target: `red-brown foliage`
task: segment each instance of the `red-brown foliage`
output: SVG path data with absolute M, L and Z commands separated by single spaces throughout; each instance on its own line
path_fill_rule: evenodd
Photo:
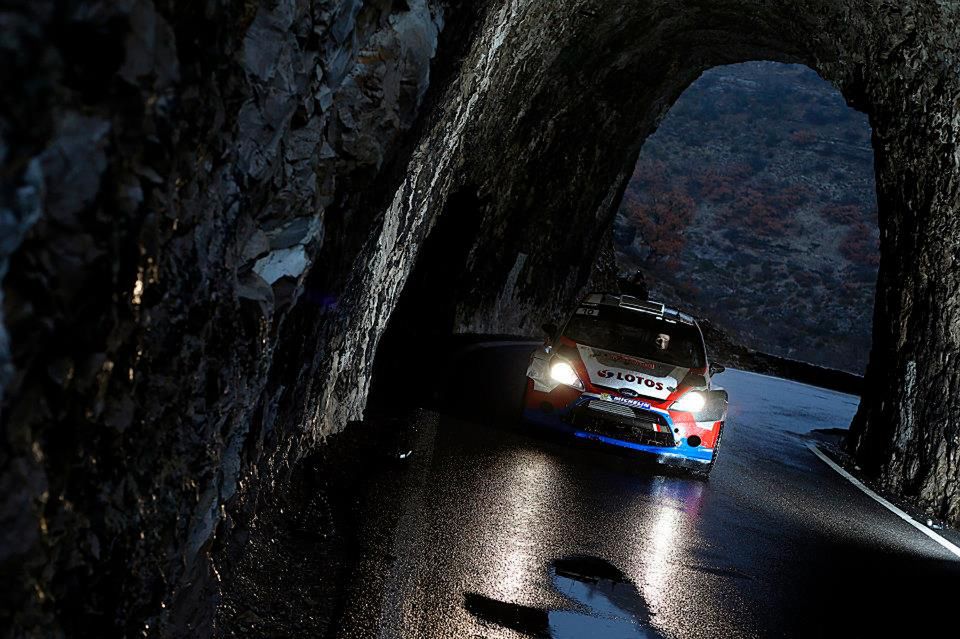
M 696 209 L 695 200 L 679 189 L 675 188 L 664 192 L 652 193 L 649 199 L 644 201 L 631 197 L 625 199 L 624 206 L 628 214 L 636 226 L 644 245 L 649 251 L 647 259 L 652 262 L 660 262 L 668 266 L 677 266 L 685 241 L 684 232 L 692 220 Z
M 760 236 L 773 237 L 795 231 L 797 226 L 792 209 L 802 204 L 808 197 L 807 191 L 802 187 L 792 186 L 784 188 L 761 184 L 739 187 L 733 200 L 721 214 L 721 218 L 725 223 Z
M 803 146 L 812 144 L 817 141 L 817 136 L 815 132 L 810 130 L 802 129 L 800 130 L 796 130 L 790 133 L 789 138 L 795 144 Z
M 841 242 L 839 249 L 842 255 L 851 262 L 858 265 L 876 267 L 879 263 L 879 250 L 878 241 L 872 228 L 865 223 L 861 222 L 851 227 Z
M 819 213 L 824 220 L 837 224 L 849 225 L 863 222 L 867 218 L 860 206 L 855 204 L 843 204 L 829 203 L 820 208 Z
M 803 287 L 810 287 L 815 285 L 819 282 L 819 278 L 815 275 L 807 271 L 796 271 L 792 273 L 793 280 L 797 282 L 797 284 Z
M 709 167 L 699 175 L 691 179 L 690 190 L 701 199 L 716 203 L 730 201 L 735 195 L 740 185 L 753 174 L 753 170 L 748 164 L 737 164 L 726 167 Z
M 636 165 L 628 188 L 634 193 L 653 192 L 666 190 L 669 179 L 665 163 L 660 160 L 654 160 L 642 158 Z

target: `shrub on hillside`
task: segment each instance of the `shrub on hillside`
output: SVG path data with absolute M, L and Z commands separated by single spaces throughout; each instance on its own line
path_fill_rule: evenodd
M 817 141 L 817 135 L 813 130 L 801 129 L 792 131 L 789 137 L 790 141 L 799 146 L 807 146 L 813 144 Z
M 859 204 L 850 204 L 828 203 L 820 208 L 819 214 L 825 221 L 846 226 L 850 225 L 863 223 L 868 219 L 868 215 Z
M 839 247 L 841 253 L 847 260 L 856 265 L 875 267 L 879 265 L 879 247 L 875 229 L 861 222 L 849 228 Z
M 679 189 L 672 189 L 667 191 L 651 193 L 648 199 L 624 198 L 625 211 L 629 220 L 634 224 L 641 239 L 643 247 L 647 249 L 647 261 L 651 263 L 662 263 L 669 266 L 677 266 L 685 241 L 685 231 L 692 221 L 696 208 L 694 199 Z

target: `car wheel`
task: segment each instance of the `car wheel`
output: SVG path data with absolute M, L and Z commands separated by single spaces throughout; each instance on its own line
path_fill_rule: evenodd
M 707 480 L 717 460 L 719 453 L 723 430 L 723 425 L 722 423 L 714 445 L 714 452 L 711 460 L 706 464 L 698 464 L 697 468 L 693 469 L 692 474 L 696 477 Z

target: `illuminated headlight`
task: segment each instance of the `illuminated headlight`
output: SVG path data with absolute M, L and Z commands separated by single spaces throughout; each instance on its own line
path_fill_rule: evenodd
M 673 410 L 689 412 L 697 412 L 704 408 L 706 401 L 703 394 L 695 391 L 690 391 L 684 395 L 669 407 Z
M 569 363 L 562 361 L 555 361 L 550 368 L 550 376 L 552 380 L 562 384 L 583 390 L 583 385 L 573 368 Z

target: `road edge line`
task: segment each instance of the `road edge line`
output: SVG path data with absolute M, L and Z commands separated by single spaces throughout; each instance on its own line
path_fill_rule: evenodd
M 871 498 L 902 519 L 940 545 L 958 558 L 960 558 L 960 548 L 927 527 L 917 521 L 912 517 L 876 493 L 844 469 L 822 452 L 816 444 L 807 442 L 807 447 L 819 458 L 830 467 Z

